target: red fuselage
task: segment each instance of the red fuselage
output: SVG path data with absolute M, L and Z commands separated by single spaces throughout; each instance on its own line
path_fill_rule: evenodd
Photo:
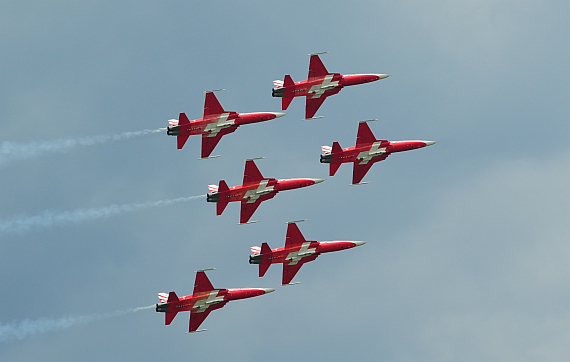
M 428 146 L 436 142 L 430 141 L 384 141 L 386 140 L 360 146 L 356 146 L 342 149 L 342 152 L 337 152 L 321 155 L 321 163 L 327 163 L 338 164 L 352 162 L 367 163 L 369 162 L 374 163 L 385 159 L 391 153 L 407 151 Z
M 207 308 L 217 309 L 222 307 L 229 301 L 248 298 L 262 295 L 273 291 L 275 289 L 269 288 L 239 288 L 235 289 L 215 289 L 211 291 L 198 293 L 181 297 L 176 301 L 157 304 L 156 308 L 157 312 L 168 312 L 170 313 L 188 311 L 196 311 L 200 309 L 209 309 Z
M 326 97 L 338 93 L 343 87 L 348 86 L 372 82 L 388 77 L 388 75 L 380 74 L 363 74 L 343 75 L 339 73 L 333 73 L 323 76 L 315 77 L 305 80 L 297 82 L 292 85 L 274 89 L 273 94 L 274 97 L 279 97 L 290 98 L 302 96 L 313 96 L 314 99 L 322 96 Z
M 347 249 L 362 245 L 364 244 L 364 242 L 358 241 L 330 241 L 326 242 L 310 241 L 308 240 L 300 246 L 284 247 L 272 249 L 270 253 L 258 254 L 250 256 L 250 264 L 265 264 L 288 263 L 295 260 L 305 262 L 312 261 L 318 256 L 323 253 L 338 251 Z
M 175 126 L 168 127 L 167 134 L 174 136 L 207 135 L 213 132 L 218 132 L 222 129 L 229 128 L 232 132 L 238 127 L 242 125 L 261 122 L 271 120 L 284 115 L 284 113 L 278 112 L 261 112 L 240 114 L 236 112 L 227 112 L 217 115 L 213 115 L 198 119 L 192 120 L 189 123 Z M 217 125 L 215 126 L 208 126 L 210 125 Z
M 230 187 L 229 190 L 215 193 L 208 194 L 208 202 L 234 202 L 238 201 L 255 202 L 258 198 L 270 196 L 272 197 L 279 192 L 282 191 L 300 188 L 310 186 L 325 180 L 320 179 L 287 179 L 279 180 L 271 178 L 267 179 L 264 179 L 259 182 L 252 183 Z

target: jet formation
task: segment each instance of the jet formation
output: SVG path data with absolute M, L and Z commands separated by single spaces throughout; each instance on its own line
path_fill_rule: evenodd
M 202 135 L 202 145 L 201 158 L 215 158 L 211 154 L 223 135 L 234 132 L 240 125 L 261 122 L 284 116 L 283 112 L 238 113 L 224 110 L 212 91 L 208 91 L 205 98 L 203 118 L 190 121 L 185 113 L 180 113 L 179 120 L 169 120 L 168 135 L 177 136 L 177 148 L 182 149 L 190 135 Z M 279 179 L 263 177 L 253 159 L 246 159 L 243 184 L 230 188 L 223 179 L 216 185 L 208 185 L 207 202 L 216 203 L 216 214 L 221 215 L 229 202 L 241 202 L 240 224 L 256 223 L 250 219 L 261 203 L 272 198 L 279 192 L 313 185 L 325 181 L 319 178 Z M 320 118 L 314 116 L 326 98 L 337 93 L 346 86 L 368 83 L 387 78 L 388 74 L 363 74 L 343 75 L 339 73 L 329 73 L 319 57 L 320 53 L 310 54 L 308 79 L 295 83 L 287 73 L 284 80 L 273 81 L 272 97 L 282 97 L 282 110 L 286 110 L 295 97 L 306 96 L 305 119 Z M 365 241 L 318 241 L 306 240 L 297 226 L 297 222 L 288 222 L 285 247 L 271 249 L 265 241 L 259 246 L 251 247 L 250 264 L 259 265 L 259 277 L 263 277 L 272 264 L 283 263 L 282 285 L 298 284 L 291 282 L 303 265 L 315 260 L 320 254 L 348 249 L 363 245 Z M 155 311 L 165 313 L 165 324 L 169 326 L 178 312 L 190 311 L 189 332 L 200 332 L 199 327 L 211 311 L 224 307 L 229 301 L 257 296 L 273 292 L 274 288 L 215 289 L 207 277 L 204 270 L 196 271 L 196 276 L 193 294 L 179 298 L 175 292 L 158 293 L 159 300 Z M 320 162 L 330 164 L 329 176 L 334 176 L 341 164 L 349 162 L 353 163 L 352 185 L 367 183 L 361 181 L 373 164 L 386 159 L 392 153 L 406 151 L 433 145 L 435 141 L 398 141 L 376 140 L 366 121 L 360 121 L 358 128 L 356 146 L 343 149 L 337 141 L 331 146 L 323 146 Z

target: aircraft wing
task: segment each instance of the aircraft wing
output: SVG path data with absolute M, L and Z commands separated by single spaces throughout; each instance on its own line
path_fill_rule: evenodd
M 308 76 L 309 79 L 317 77 L 324 77 L 324 76 L 329 74 L 329 73 L 318 55 L 311 55 L 309 67 L 309 71 Z
M 308 119 L 313 118 L 316 113 L 326 98 L 328 96 L 324 95 L 321 95 L 321 96 L 317 98 L 313 98 L 312 99 L 313 95 L 307 95 L 306 100 L 306 114 L 305 118 Z
M 204 271 L 200 271 L 196 273 L 196 277 L 195 281 L 193 294 L 208 292 L 214 290 L 213 286 L 206 275 Z
M 245 166 L 244 172 L 243 185 L 245 185 L 251 183 L 258 182 L 264 179 L 258 168 L 253 160 L 247 160 Z
M 254 203 L 249 203 L 245 200 L 241 202 L 240 223 L 247 223 L 261 203 L 266 200 L 273 198 L 277 193 L 271 193 L 260 196 Z
M 207 92 L 206 94 L 204 106 L 204 117 L 211 115 L 223 114 L 225 112 L 223 108 L 217 99 L 214 93 L 212 92 Z
M 374 135 L 366 122 L 360 122 L 359 125 L 357 134 L 356 147 L 358 147 L 365 144 L 371 144 L 377 141 Z
M 301 261 L 293 265 L 283 264 L 283 269 L 282 284 L 289 284 L 305 262 Z
M 223 302 L 221 303 L 215 304 L 207 308 L 205 311 L 201 312 L 191 311 L 190 315 L 189 328 L 189 332 L 195 332 L 207 317 L 211 311 L 224 307 L 227 302 Z
M 234 132 L 238 127 L 233 126 L 231 127 L 225 128 L 221 130 L 215 135 L 213 133 L 207 134 L 202 134 L 202 143 L 201 158 L 205 158 L 210 156 L 216 146 L 224 135 Z
M 372 162 L 368 162 L 365 164 L 360 165 L 358 161 L 354 162 L 353 173 L 353 178 L 352 183 L 354 184 L 358 184 L 363 178 L 369 170 L 374 163 L 377 162 L 381 161 L 387 158 L 389 154 L 383 154 L 381 158 L 376 159 Z
M 300 246 L 306 241 L 304 237 L 295 223 L 290 223 L 288 225 L 286 237 L 285 248 L 287 248 L 296 246 Z

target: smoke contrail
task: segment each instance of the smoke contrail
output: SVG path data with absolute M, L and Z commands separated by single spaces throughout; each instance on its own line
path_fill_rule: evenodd
M 24 319 L 18 323 L 14 322 L 6 324 L 0 324 L 0 343 L 9 341 L 15 339 L 21 340 L 29 336 L 36 334 L 64 329 L 75 325 L 88 323 L 101 320 L 124 315 L 155 307 L 155 304 L 149 306 L 117 311 L 109 313 L 88 315 L 84 316 L 76 316 L 72 315 L 57 319 L 42 318 L 35 320 Z
M 103 143 L 110 141 L 115 141 L 127 139 L 134 137 L 163 132 L 167 128 L 160 128 L 154 130 L 146 129 L 146 130 L 109 135 L 91 136 L 72 139 L 58 139 L 51 141 L 34 141 L 27 143 L 20 143 L 4 141 L 0 147 L 0 166 L 3 166 L 12 161 L 36 157 L 44 153 L 49 152 L 64 151 L 77 146 L 88 146 Z
M 83 221 L 96 219 L 116 215 L 125 212 L 138 210 L 153 207 L 158 207 L 205 197 L 206 195 L 202 195 L 157 201 L 153 202 L 116 205 L 112 205 L 100 208 L 78 209 L 70 211 L 59 211 L 47 210 L 40 214 L 33 216 L 20 215 L 9 219 L 0 220 L 0 233 L 21 233 L 37 227 L 42 227 L 46 228 L 59 225 L 77 223 Z

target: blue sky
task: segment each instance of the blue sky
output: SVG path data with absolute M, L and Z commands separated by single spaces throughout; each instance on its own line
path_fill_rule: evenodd
M 275 3 L 256 1 L 78 3 L 26 1 L 1 3 L 0 112 L 0 196 L 0 292 L 1 361 L 56 360 L 115 361 L 211 358 L 218 353 L 237 360 L 275 360 L 492 361 L 569 360 L 569 282 L 570 154 L 568 42 L 570 6 L 563 1 L 472 1 L 422 1 L 334 3 L 294 1 Z M 201 117 L 205 90 L 226 88 L 216 95 L 225 109 L 239 112 L 280 111 L 281 101 L 271 97 L 272 81 L 289 73 L 296 82 L 306 78 L 309 59 L 307 53 L 331 51 L 321 59 L 330 71 L 344 73 L 387 73 L 390 77 L 375 83 L 351 87 L 328 99 L 317 113 L 325 118 L 304 122 L 304 100 L 295 98 L 284 117 L 260 124 L 244 126 L 222 140 L 214 152 L 223 157 L 199 161 L 200 138 L 190 138 L 183 150 L 176 150 L 175 139 L 159 133 L 28 155 L 20 150 L 33 145 L 158 129 L 183 111 L 192 119 Z M 368 241 L 364 247 L 326 255 L 302 268 L 295 280 L 303 283 L 262 297 L 233 302 L 211 314 L 202 326 L 210 331 L 187 336 L 188 314 L 178 316 L 170 327 L 153 309 L 118 315 L 112 314 L 157 303 L 156 293 L 174 290 L 180 295 L 191 294 L 196 269 L 217 267 L 208 274 L 215 287 L 278 287 L 282 267 L 272 266 L 264 278 L 257 278 L 257 268 L 248 264 L 249 247 L 267 241 L 272 248 L 284 245 L 287 220 L 309 219 L 299 226 L 307 239 L 322 241 L 340 239 Z M 232 186 L 241 183 L 245 158 L 262 157 L 257 164 L 264 176 L 280 178 L 304 177 L 325 178 L 324 184 L 281 193 L 261 206 L 253 217 L 259 224 L 237 226 L 239 206 L 231 203 L 221 217 L 204 198 L 128 211 L 132 205 L 206 194 L 208 185 L 224 179 Z M 344 164 L 333 178 L 328 177 L 328 167 L 319 163 L 320 146 L 337 141 L 345 148 L 354 145 L 358 120 L 379 118 L 370 126 L 376 137 L 393 140 L 422 139 L 438 141 L 433 147 L 394 155 L 370 169 L 364 186 L 350 187 L 351 167 Z M 17 232 L 5 225 L 39 215 L 105 210 L 119 204 L 119 211 L 109 216 L 34 227 Z M 18 337 L 12 332 L 25 320 L 61 323 L 58 328 Z

